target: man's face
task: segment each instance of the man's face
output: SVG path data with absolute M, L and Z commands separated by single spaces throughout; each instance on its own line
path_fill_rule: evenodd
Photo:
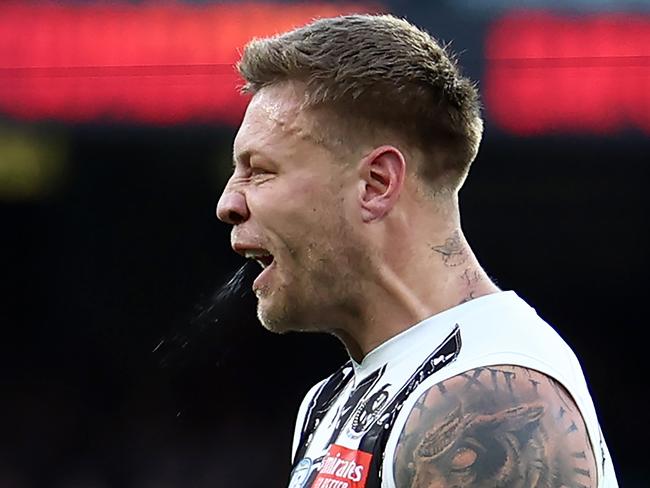
M 319 135 L 313 123 L 314 114 L 298 110 L 302 92 L 293 84 L 265 87 L 252 98 L 234 143 L 234 171 L 218 203 L 217 212 L 219 219 L 233 225 L 231 240 L 235 251 L 257 259 L 264 268 L 252 285 L 258 299 L 258 316 L 265 327 L 276 332 L 291 330 L 324 330 L 335 328 L 337 315 L 350 308 L 355 294 L 353 272 L 359 252 L 356 248 L 353 229 L 355 225 L 354 199 L 355 191 L 354 165 L 341 163 L 318 139 Z

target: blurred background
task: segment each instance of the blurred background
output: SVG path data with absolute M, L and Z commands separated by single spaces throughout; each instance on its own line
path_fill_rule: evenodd
M 486 131 L 482 148 L 461 196 L 465 231 L 483 264 L 502 288 L 515 290 L 551 322 L 581 358 L 622 487 L 647 487 L 647 335 L 648 164 L 650 159 L 650 3 L 645 0 L 473 0 L 356 2 L 72 1 L 1 1 L 0 6 L 0 399 L 0 488 L 211 487 L 286 487 L 293 423 L 299 401 L 310 386 L 346 361 L 344 348 L 328 336 L 267 333 L 256 323 L 249 271 L 229 247 L 229 229 L 214 218 L 214 206 L 230 171 L 231 143 L 247 100 L 239 96 L 233 64 L 246 40 L 290 29 L 317 17 L 356 12 L 393 12 L 425 28 L 456 52 L 465 73 L 477 81 L 484 98 Z

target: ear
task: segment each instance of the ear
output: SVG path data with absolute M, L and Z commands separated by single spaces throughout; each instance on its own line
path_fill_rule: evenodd
M 395 146 L 386 145 L 374 149 L 371 153 L 364 157 L 359 166 L 359 196 L 363 221 L 368 222 L 381 219 L 395 206 L 404 184 L 406 169 L 406 164 L 403 154 Z

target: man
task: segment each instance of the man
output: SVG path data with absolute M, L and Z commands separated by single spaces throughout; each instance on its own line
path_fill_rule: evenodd
M 246 83 L 244 91 L 253 95 L 234 143 L 234 171 L 217 205 L 218 218 L 232 225 L 232 246 L 235 251 L 259 262 L 263 269 L 253 283 L 261 323 L 272 332 L 317 331 L 333 333 L 344 343 L 351 358 L 340 370 L 310 389 L 300 408 L 294 438 L 291 488 L 558 487 L 612 487 L 618 484 L 578 360 L 553 329 L 513 292 L 501 292 L 482 269 L 461 231 L 457 194 L 477 153 L 482 131 L 478 94 L 473 84 L 459 73 L 452 59 L 428 34 L 395 17 L 359 15 L 320 20 L 276 37 L 249 42 L 238 67 Z

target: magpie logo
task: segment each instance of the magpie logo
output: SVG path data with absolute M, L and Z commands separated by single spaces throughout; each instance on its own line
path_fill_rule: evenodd
M 387 389 L 391 384 L 385 384 L 381 389 L 375 392 L 366 399 L 360 403 L 352 417 L 352 421 L 348 431 L 349 435 L 354 438 L 358 437 L 365 432 L 369 430 L 372 425 L 379 417 L 384 408 L 388 404 L 389 394 Z

